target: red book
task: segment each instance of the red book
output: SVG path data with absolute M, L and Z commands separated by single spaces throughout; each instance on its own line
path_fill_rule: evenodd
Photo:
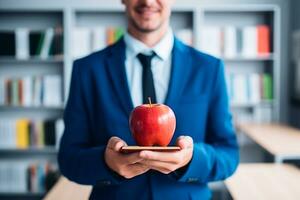
M 258 55 L 261 56 L 268 56 L 270 53 L 270 28 L 266 25 L 259 25 L 258 27 L 257 25 L 258 43 Z

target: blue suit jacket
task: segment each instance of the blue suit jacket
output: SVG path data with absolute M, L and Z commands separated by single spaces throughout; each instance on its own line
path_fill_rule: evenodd
M 135 144 L 130 132 L 128 122 L 129 116 L 133 106 L 126 78 L 125 67 L 125 43 L 121 38 L 117 43 L 101 51 L 92 54 L 84 58 L 74 61 L 69 97 L 64 115 L 65 129 L 61 142 L 58 160 L 62 174 L 71 180 L 80 183 L 94 185 L 90 199 L 176 199 L 209 199 L 211 194 L 207 186 L 207 182 L 225 179 L 235 171 L 239 161 L 238 147 L 229 108 L 224 77 L 224 67 L 222 62 L 218 59 L 197 51 L 175 39 L 174 47 L 172 53 L 172 68 L 169 88 L 165 103 L 174 110 L 177 121 L 176 131 L 171 142 L 173 145 L 177 137 L 181 135 L 190 135 L 194 141 L 194 149 L 192 161 L 179 173 L 163 174 L 156 171 L 151 171 L 131 179 L 126 179 L 117 175 L 108 168 L 104 160 L 105 147 L 110 137 L 117 136 L 123 139 L 130 145 Z

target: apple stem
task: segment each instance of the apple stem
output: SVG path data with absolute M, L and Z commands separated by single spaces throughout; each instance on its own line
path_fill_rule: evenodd
M 148 97 L 148 100 L 150 104 L 150 107 L 152 107 L 151 98 L 152 97 Z

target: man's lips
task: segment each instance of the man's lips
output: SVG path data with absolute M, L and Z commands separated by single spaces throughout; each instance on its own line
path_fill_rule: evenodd
M 138 7 L 136 10 L 136 11 L 139 15 L 148 16 L 155 14 L 160 11 L 159 10 L 159 9 L 154 8 L 142 7 Z

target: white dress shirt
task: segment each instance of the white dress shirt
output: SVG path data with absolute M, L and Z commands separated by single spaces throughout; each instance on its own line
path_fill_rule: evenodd
M 140 41 L 131 36 L 128 32 L 124 34 L 124 39 L 126 46 L 126 55 L 125 66 L 127 79 L 130 92 L 132 100 L 134 107 L 143 104 L 142 85 L 142 73 L 143 69 L 141 64 L 137 57 L 138 54 L 141 53 L 150 55 L 153 50 L 157 55 L 152 59 L 151 63 L 151 67 L 153 75 L 154 84 L 156 95 L 157 103 L 164 103 L 167 94 L 169 83 L 171 71 L 172 51 L 174 44 L 174 36 L 173 32 L 170 28 L 165 35 L 154 47 L 150 48 Z

